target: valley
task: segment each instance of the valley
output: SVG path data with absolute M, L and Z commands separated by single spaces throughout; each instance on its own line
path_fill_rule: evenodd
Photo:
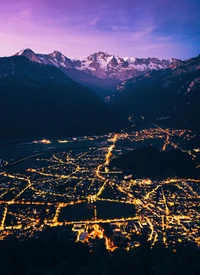
M 91 236 L 90 231 L 92 227 L 97 235 L 101 227 L 106 230 L 102 237 L 109 241 L 108 250 L 114 250 L 120 239 L 126 247 L 136 247 L 140 245 L 140 237 L 145 231 L 152 246 L 158 241 L 162 241 L 166 246 L 187 241 L 199 245 L 198 231 L 199 215 L 199 176 L 188 177 L 170 176 L 145 177 L 137 178 L 132 174 L 128 174 L 112 165 L 112 161 L 129 152 L 133 152 L 150 145 L 163 152 L 171 148 L 178 149 L 192 157 L 197 173 L 199 173 L 200 161 L 199 148 L 191 148 L 188 144 L 197 136 L 189 130 L 165 128 L 158 126 L 146 128 L 134 132 L 134 126 L 129 130 L 103 135 L 76 137 L 56 140 L 38 140 L 11 145 L 3 146 L 0 149 L 1 154 L 6 162 L 0 172 L 1 193 L 0 197 L 1 213 L 1 239 L 6 239 L 13 235 L 20 239 L 25 239 L 41 235 L 46 228 L 50 228 L 67 226 L 74 234 L 75 239 L 90 243 Z M 108 227 L 111 233 L 107 234 Z M 26 158 L 27 153 L 30 157 Z

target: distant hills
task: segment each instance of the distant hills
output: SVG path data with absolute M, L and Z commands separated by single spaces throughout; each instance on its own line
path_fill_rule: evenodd
M 17 138 L 50 137 L 101 133 L 110 129 L 110 125 L 113 125 L 112 116 L 107 107 L 90 88 L 85 87 L 75 82 L 66 76 L 62 71 L 55 67 L 42 64 L 37 62 L 33 62 L 22 56 L 15 56 L 7 58 L 0 58 L 0 91 L 1 95 L 0 106 L 0 119 L 1 139 L 5 138 Z

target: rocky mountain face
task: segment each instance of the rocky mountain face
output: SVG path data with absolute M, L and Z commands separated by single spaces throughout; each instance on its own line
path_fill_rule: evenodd
M 143 74 L 143 75 L 124 81 L 119 85 L 116 93 L 114 93 L 112 97 L 106 98 L 110 105 L 121 109 L 127 115 L 131 115 L 138 116 L 142 115 L 149 119 L 155 119 L 159 117 L 170 117 L 174 120 L 187 121 L 200 121 L 200 111 L 199 107 L 200 93 L 200 55 L 195 58 L 192 58 L 179 64 L 175 64 L 170 68 L 157 71 L 151 71 Z
M 96 95 L 92 90 L 77 83 L 65 75 L 62 71 L 55 67 L 44 65 L 38 62 L 33 62 L 22 56 L 15 56 L 6 58 L 0 58 L 0 117 L 1 139 L 13 138 L 11 139 L 19 138 L 50 137 L 76 135 L 93 134 L 106 131 L 112 124 L 112 116 L 107 107 Z M 30 52 L 30 57 L 36 60 L 36 56 Z
M 79 64 L 76 68 L 83 71 L 101 78 L 110 78 L 123 80 L 128 79 L 141 74 L 148 71 L 154 70 L 158 70 L 168 68 L 176 64 L 182 63 L 177 59 L 164 60 L 160 60 L 156 58 L 146 58 L 148 59 L 143 58 L 139 59 L 140 58 L 122 58 L 102 52 L 97 53 L 93 54 L 83 60 Z
M 56 51 L 50 54 L 35 54 L 31 49 L 27 49 L 19 52 L 15 55 L 23 55 L 32 61 L 44 64 L 52 65 L 61 68 L 73 69 L 84 72 L 92 76 L 95 76 L 102 79 L 110 79 L 125 80 L 140 75 L 145 72 L 156 70 L 165 69 L 177 65 L 181 64 L 181 60 L 173 58 L 166 60 L 162 60 L 155 58 L 129 58 L 127 57 L 123 58 L 103 52 L 95 53 L 82 60 L 70 59 L 65 56 L 60 52 Z
M 82 62 L 78 60 L 69 59 L 61 53 L 57 51 L 49 54 L 38 54 L 34 53 L 31 49 L 25 49 L 15 54 L 15 56 L 23 56 L 27 57 L 31 61 L 46 65 L 50 65 L 58 68 L 63 71 L 66 75 L 75 81 L 85 86 L 92 88 L 98 95 L 102 100 L 107 96 L 112 94 L 112 92 L 116 90 L 117 84 L 121 83 L 119 79 L 107 78 L 102 79 L 94 74 L 90 73 L 86 70 L 81 70 Z
M 15 54 L 15 56 L 24 56 L 28 58 L 30 60 L 34 62 L 35 62 L 48 65 L 52 65 L 56 67 L 58 67 L 62 66 L 66 68 L 72 68 L 73 66 L 73 62 L 69 59 L 63 55 L 60 52 L 56 51 L 52 52 L 54 53 L 46 54 L 38 54 L 34 53 L 31 49 L 24 49 L 26 50 L 21 50 L 21 51 Z

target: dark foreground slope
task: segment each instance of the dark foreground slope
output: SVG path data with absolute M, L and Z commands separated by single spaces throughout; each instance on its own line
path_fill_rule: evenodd
M 107 108 L 99 99 L 91 89 L 84 87 L 70 79 L 58 69 L 52 66 L 44 65 L 32 62 L 22 56 L 15 56 L 13 57 L 0 59 L 0 139 L 28 138 L 45 136 L 51 137 L 73 135 L 95 134 L 107 131 L 112 123 L 112 117 Z
M 69 241 L 67 232 L 61 235 L 55 234 L 48 238 L 32 239 L 25 241 L 10 240 L 0 242 L 0 259 L 1 275 L 67 275 L 88 275 L 86 274 L 95 275 L 124 275 L 122 274 L 130 275 L 134 274 L 141 275 L 169 275 L 167 274 L 175 275 L 179 274 L 186 275 L 198 275 L 200 271 L 199 261 L 200 251 L 188 244 L 178 244 L 173 247 L 166 248 L 161 244 L 157 243 L 151 250 L 149 245 L 145 240 L 141 242 L 141 246 L 137 248 L 132 249 L 128 252 L 123 249 L 118 249 L 111 253 L 106 252 L 105 243 L 99 242 L 92 252 L 86 244 L 73 242 Z

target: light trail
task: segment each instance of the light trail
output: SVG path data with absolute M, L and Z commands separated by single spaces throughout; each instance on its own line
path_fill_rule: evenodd
M 56 193 L 45 191 L 38 190 L 38 189 L 32 186 L 30 186 L 30 189 L 40 194 L 41 195 L 48 195 L 46 194 L 53 196 L 60 197 L 64 198 L 66 195 L 67 194 L 60 195 L 62 194 Z
M 67 164 L 67 163 L 63 161 L 63 160 L 56 157 L 55 154 L 51 156 L 57 161 L 63 164 Z
M 145 218 L 147 221 L 150 227 L 151 231 L 151 233 L 148 239 L 148 241 L 151 241 L 153 237 L 154 229 L 154 227 L 152 223 L 148 217 L 145 217 Z
M 169 137 L 169 135 L 167 135 L 166 139 L 163 146 L 162 151 L 165 151 L 166 149 L 168 144 L 170 144 Z
M 183 181 L 182 184 L 186 186 L 193 194 L 195 196 L 198 198 L 200 198 L 200 197 L 196 191 L 194 191 L 192 187 L 187 184 L 185 184 L 187 183 Z
M 12 202 L 15 202 L 17 199 L 19 197 L 28 189 L 32 186 L 32 184 L 30 180 L 27 180 L 28 184 L 24 189 L 15 196 L 15 198 L 13 198 Z
M 162 186 L 160 185 L 158 185 L 158 186 L 148 193 L 146 195 L 144 198 L 144 200 L 148 200 L 150 195 L 154 193 L 156 191 Z
M 167 201 L 165 195 L 164 196 L 164 192 L 162 189 L 162 193 L 165 206 L 166 212 L 166 216 L 170 214 L 169 209 L 167 205 Z
M 15 214 L 17 213 L 8 212 L 7 214 L 14 216 L 17 218 L 21 218 L 20 217 L 23 219 L 25 219 L 25 218 L 33 222 L 36 222 L 36 219 L 34 218 L 28 217 L 24 217 L 26 216 L 19 213 Z
M 33 155 L 26 157 L 23 158 L 12 163 L 9 163 L 9 166 L 11 166 L 26 160 L 32 158 L 37 157 L 35 156 L 39 156 L 46 153 L 43 152 L 41 153 L 33 154 Z
M 106 156 L 106 159 L 105 166 L 108 166 L 110 162 L 110 160 L 112 156 L 112 151 L 114 150 L 115 146 L 118 136 L 118 134 L 115 134 L 113 139 L 112 140 L 113 144 L 108 148 L 108 152 Z
M 162 132 L 170 136 L 171 136 L 173 135 L 169 132 L 171 131 L 168 131 L 162 128 L 154 123 L 152 124 L 156 127 Z
M 101 163 L 97 168 L 96 172 L 96 176 L 100 179 L 105 181 L 104 182 L 100 189 L 99 190 L 96 195 L 88 196 L 88 200 L 96 201 L 97 199 L 102 193 L 103 192 L 105 187 L 108 182 L 108 180 L 100 174 L 102 173 L 100 171 L 101 168 L 106 166 L 109 165 L 111 157 L 112 157 L 112 151 L 114 150 L 115 146 L 118 136 L 118 134 L 115 134 L 112 140 L 113 144 L 108 148 L 108 151 L 105 157 L 105 161 L 102 165 Z
M 8 209 L 8 205 L 6 203 L 4 210 L 2 219 L 1 224 L 0 230 L 3 230 L 4 228 L 4 226 L 7 214 Z
M 58 219 L 60 214 L 61 208 L 65 205 L 63 203 L 59 203 L 57 208 L 56 211 L 55 215 L 52 221 L 52 223 L 57 223 L 58 221 Z

